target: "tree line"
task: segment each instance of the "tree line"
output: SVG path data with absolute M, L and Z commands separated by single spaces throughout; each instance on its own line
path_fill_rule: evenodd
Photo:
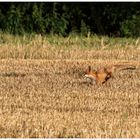
M 3 32 L 7 32 L 13 34 L 35 33 L 50 34 L 55 34 L 65 36 L 69 35 L 70 33 L 74 33 L 86 36 L 90 34 L 106 35 L 110 36 L 127 37 L 138 37 L 140 34 L 140 3 L 136 2 L 0 2 L 0 30 Z

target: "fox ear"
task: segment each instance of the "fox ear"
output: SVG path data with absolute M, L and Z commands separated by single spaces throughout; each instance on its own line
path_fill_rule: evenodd
M 91 72 L 91 66 L 88 66 L 88 72 Z
M 88 67 L 85 72 L 85 74 L 89 74 L 91 71 L 91 66 L 88 66 Z

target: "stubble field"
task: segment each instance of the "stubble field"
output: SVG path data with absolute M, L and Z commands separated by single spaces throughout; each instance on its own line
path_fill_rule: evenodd
M 4 54 L 5 50 L 1 47 L 0 52 L 1 56 L 0 65 L 0 137 L 38 138 L 78 138 L 76 137 L 85 138 L 125 138 L 140 137 L 140 62 L 139 64 L 140 57 L 140 53 L 139 49 L 132 49 L 132 48 L 112 50 L 111 49 L 107 50 L 102 49 L 98 50 L 92 49 L 73 49 L 67 50 L 60 48 L 56 50 L 53 48 L 46 48 L 42 47 L 33 52 L 31 48 L 29 54 L 36 52 L 26 59 L 25 58 L 25 54 L 27 58 L 26 50 L 17 46 L 12 51 L 12 47 L 10 48 L 12 53 L 8 52 Z M 90 65 L 94 68 L 102 66 L 110 65 L 113 64 L 131 65 L 136 66 L 136 70 L 125 70 L 114 73 L 114 78 L 110 79 L 106 84 L 100 85 L 88 85 L 83 77 L 84 70 Z M 40 56 L 40 59 L 36 58 Z

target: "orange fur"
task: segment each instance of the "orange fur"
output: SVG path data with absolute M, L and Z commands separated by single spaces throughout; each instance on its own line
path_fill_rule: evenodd
M 85 77 L 88 79 L 90 79 L 90 82 L 91 84 L 96 83 L 96 84 L 108 82 L 106 81 L 111 78 L 112 76 L 113 78 L 113 73 L 114 73 L 116 68 L 123 67 L 124 67 L 124 65 L 112 65 L 107 67 L 103 67 L 99 68 L 96 72 L 95 70 L 93 71 L 91 70 L 91 66 L 89 66 L 85 73 Z M 131 70 L 136 69 L 135 67 L 131 66 L 125 66 L 126 67 L 119 70 L 121 70 L 133 69 Z
M 96 83 L 97 84 L 106 82 L 107 73 L 106 73 L 104 68 L 101 68 L 96 71 L 94 71 L 96 70 L 92 71 L 90 66 L 89 66 L 87 71 L 85 73 L 85 77 L 91 80 L 90 84 L 91 82 L 91 84 Z

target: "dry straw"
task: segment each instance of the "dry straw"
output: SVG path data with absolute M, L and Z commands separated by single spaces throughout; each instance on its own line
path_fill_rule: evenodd
M 99 37 L 83 38 L 77 37 L 77 41 L 74 37 L 67 39 L 60 37 L 53 37 L 47 36 L 43 38 L 43 44 L 42 41 L 41 36 L 33 36 L 15 37 L 10 35 L 2 34 L 3 41 L 0 45 L 0 127 L 0 137 L 3 138 L 18 138 L 78 138 L 140 138 L 140 89 L 139 52 L 136 48 L 134 39 L 128 39 L 128 46 L 134 45 L 134 50 L 130 47 L 125 48 L 127 40 L 119 39 L 110 39 L 105 37 L 103 42 L 107 44 L 107 48 L 100 50 L 101 39 Z M 138 68 L 135 70 L 126 70 L 115 73 L 114 78 L 110 79 L 106 84 L 100 85 L 90 85 L 85 82 L 82 76 L 84 70 L 90 65 L 95 69 L 100 66 L 105 66 L 111 64 L 134 65 Z M 115 44 L 116 48 L 113 48 Z

